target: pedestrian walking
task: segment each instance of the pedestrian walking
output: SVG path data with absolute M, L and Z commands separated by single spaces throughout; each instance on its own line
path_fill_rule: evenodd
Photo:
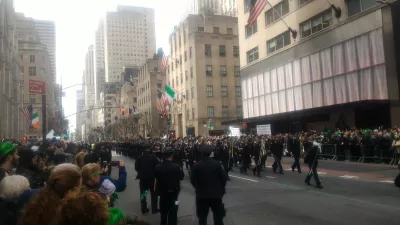
M 310 181 L 313 176 L 314 178 L 316 183 L 316 187 L 320 189 L 324 189 L 319 178 L 317 170 L 318 162 L 318 147 L 312 144 L 312 137 L 311 137 L 304 143 L 305 153 L 304 162 L 308 165 L 310 170 L 306 177 L 305 182 L 307 185 L 310 185 Z

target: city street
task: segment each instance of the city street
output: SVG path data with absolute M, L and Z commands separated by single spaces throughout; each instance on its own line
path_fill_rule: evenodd
M 397 168 L 384 165 L 361 164 L 326 161 L 320 161 L 322 183 L 326 189 L 320 190 L 310 186 L 305 186 L 304 181 L 307 171 L 305 169 L 303 174 L 294 173 L 290 170 L 286 169 L 284 175 L 274 174 L 268 166 L 260 178 L 254 177 L 250 171 L 248 175 L 240 174 L 237 168 L 231 175 L 231 180 L 227 186 L 227 194 L 224 198 L 225 206 L 228 210 L 225 224 L 238 225 L 246 224 L 250 225 L 267 224 L 305 224 L 310 225 L 333 224 L 361 224 L 366 225 L 371 224 L 398 224 L 398 215 L 400 215 L 400 190 L 390 182 L 398 172 Z M 128 173 L 128 186 L 126 191 L 120 194 L 120 202 L 117 206 L 122 208 L 126 214 L 137 214 L 143 219 L 154 224 L 159 224 L 159 214 L 142 216 L 140 212 L 138 181 L 135 181 L 134 160 L 120 156 L 114 156 L 114 160 L 120 159 L 125 160 Z M 182 184 L 182 189 L 179 197 L 180 205 L 178 216 L 180 225 L 193 224 L 198 224 L 195 212 L 195 195 L 194 190 L 189 181 L 187 174 Z M 291 158 L 284 158 L 284 169 L 291 162 Z M 208 224 L 212 224 L 212 217 L 210 213 Z M 272 161 L 268 160 L 267 165 L 271 165 Z M 113 175 L 117 174 L 114 168 Z

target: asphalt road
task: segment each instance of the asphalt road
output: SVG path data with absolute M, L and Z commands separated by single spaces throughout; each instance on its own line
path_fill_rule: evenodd
M 276 225 L 280 224 L 313 225 L 331 224 L 350 225 L 357 224 L 370 225 L 383 224 L 388 225 L 399 224 L 400 208 L 400 190 L 391 183 L 360 179 L 352 177 L 342 177 L 334 175 L 322 174 L 321 179 L 325 188 L 321 190 L 304 185 L 305 173 L 301 174 L 285 171 L 284 175 L 274 174 L 270 168 L 266 168 L 261 178 L 254 177 L 252 174 L 244 175 L 237 172 L 231 173 L 231 180 L 227 186 L 227 193 L 223 200 L 228 211 L 224 221 L 226 225 Z M 120 194 L 120 201 L 118 205 L 127 214 L 139 215 L 140 218 L 155 225 L 159 223 L 159 215 L 141 215 L 140 209 L 138 181 L 135 179 L 134 160 L 120 156 L 114 156 L 114 160 L 124 159 L 128 173 L 127 190 Z M 187 174 L 182 184 L 182 189 L 179 197 L 180 205 L 178 216 L 180 225 L 194 225 L 198 224 L 195 212 L 195 195 L 194 190 L 189 181 Z M 350 171 L 353 167 L 356 172 L 373 173 L 368 170 L 361 170 L 359 165 L 320 161 L 321 168 L 328 167 L 333 171 L 332 167 L 343 168 L 344 171 Z M 398 173 L 392 166 L 384 169 L 379 167 L 372 172 L 387 170 L 392 174 Z M 213 224 L 211 212 L 208 224 Z M 113 175 L 117 173 L 114 168 Z

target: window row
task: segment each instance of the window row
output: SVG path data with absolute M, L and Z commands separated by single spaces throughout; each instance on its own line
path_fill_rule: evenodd
M 385 62 L 383 47 L 382 29 L 378 29 L 362 35 L 338 44 L 328 48 L 288 63 L 277 68 L 274 68 L 256 76 L 252 76 L 242 80 L 242 86 L 247 85 L 247 92 L 243 94 L 244 99 L 274 92 L 331 77 L 381 64 Z
M 213 85 L 207 85 L 206 89 L 206 93 L 207 97 L 214 97 L 214 92 Z M 223 97 L 227 97 L 228 95 L 228 87 L 226 86 L 221 86 L 221 96 Z M 241 97 L 241 86 L 235 86 L 235 96 L 237 97 Z
M 212 56 L 212 48 L 211 44 L 205 44 L 205 55 L 208 56 Z M 222 57 L 226 56 L 226 46 L 224 45 L 219 45 L 219 56 L 223 56 Z M 239 57 L 239 47 L 237 46 L 233 46 L 233 56 L 235 57 Z
M 228 106 L 222 106 L 221 113 L 222 118 L 224 119 L 228 119 L 229 117 L 229 110 Z M 216 114 L 214 106 L 208 106 L 207 109 L 207 114 L 208 118 L 215 118 L 215 114 Z M 243 116 L 243 111 L 242 106 L 238 106 L 237 105 L 235 114 L 237 118 L 242 118 Z M 194 119 L 194 112 L 192 118 Z
M 243 101 L 244 113 L 244 118 L 248 118 L 275 114 L 320 107 L 366 100 L 384 100 L 388 99 L 388 92 L 386 76 L 385 65 L 378 65 L 373 67 L 326 79 L 267 94 L 252 98 L 247 99 Z

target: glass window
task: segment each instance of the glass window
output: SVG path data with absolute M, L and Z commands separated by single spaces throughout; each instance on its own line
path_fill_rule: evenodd
M 227 86 L 221 86 L 221 96 L 224 97 L 228 96 L 228 90 Z
M 205 44 L 205 55 L 207 56 L 211 56 L 211 45 L 209 44 Z
M 227 74 L 226 65 L 220 65 L 220 75 L 223 76 L 227 76 Z
M 270 9 L 265 12 L 265 21 L 266 25 L 268 25 L 279 19 L 280 19 L 280 17 L 285 15 L 289 13 L 289 0 L 284 0 L 274 6 Z
M 300 6 L 312 0 L 299 0 L 299 4 Z
M 184 55 L 184 59 L 186 63 L 187 60 L 187 52 L 185 50 Z
M 206 89 L 207 93 L 207 97 L 213 97 L 213 86 L 211 85 L 207 85 Z
M 189 58 L 193 57 L 192 56 L 192 47 L 190 45 L 189 54 Z
M 30 63 L 34 63 L 35 61 L 35 55 L 30 55 Z
M 188 110 L 187 108 L 186 113 L 186 120 L 190 120 L 189 108 Z
M 235 86 L 236 97 L 241 97 L 241 86 Z
M 188 81 L 188 72 L 189 71 L 185 70 L 185 81 Z
M 226 119 L 226 118 L 230 117 L 228 115 L 228 106 L 222 106 L 222 117 Z
M 247 54 L 247 62 L 250 63 L 254 61 L 258 60 L 259 57 L 258 48 L 257 46 L 256 48 L 254 48 L 248 51 Z
M 193 77 L 193 67 L 191 67 L 190 70 L 190 75 L 192 79 Z
M 192 118 L 194 121 L 195 117 L 195 110 L 196 109 L 192 108 Z
M 239 46 L 233 46 L 233 51 L 234 57 L 239 57 Z
M 243 0 L 244 2 L 244 13 L 246 13 L 250 11 L 251 5 L 251 0 Z
M 213 33 L 219 34 L 219 27 L 213 27 Z
M 191 90 L 191 96 L 193 100 L 194 97 L 194 87 L 192 87 Z
M 237 106 L 236 109 L 236 114 L 237 118 L 242 118 L 242 114 L 243 110 L 242 111 L 242 106 Z
M 214 107 L 213 106 L 208 106 L 208 118 L 214 118 L 214 112 L 215 114 Z
M 212 76 L 212 65 L 206 65 L 206 76 Z
M 29 67 L 29 76 L 36 76 L 36 67 Z
M 30 104 L 36 104 L 36 94 L 29 94 L 29 100 Z
M 189 99 L 189 90 L 186 90 L 186 94 L 185 99 Z
M 301 36 L 303 38 L 307 37 L 324 29 L 332 25 L 332 11 L 333 10 L 329 9 L 324 12 L 300 24 Z
M 219 48 L 219 55 L 221 56 L 225 56 L 226 54 L 226 52 L 225 45 L 220 45 Z
M 233 29 L 231 28 L 227 28 L 227 34 L 233 34 Z
M 198 32 L 204 32 L 204 27 L 198 27 Z
M 257 31 L 257 21 L 255 21 L 250 28 L 246 25 L 245 29 L 246 31 L 246 38 L 247 38 L 256 33 Z
M 236 76 L 240 76 L 240 66 L 234 66 L 234 75 Z

